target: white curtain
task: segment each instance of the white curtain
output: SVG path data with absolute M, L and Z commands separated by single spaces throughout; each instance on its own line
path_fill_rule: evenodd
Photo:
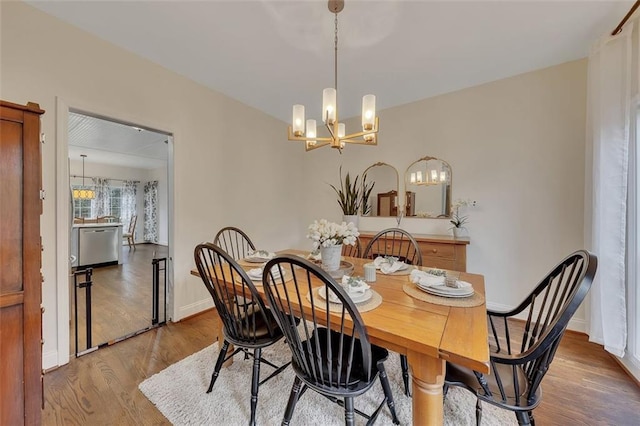
M 159 238 L 158 233 L 158 181 L 153 181 L 151 182 L 147 182 L 144 186 L 144 230 L 143 237 L 145 242 L 150 242 L 157 243 Z
M 637 110 L 638 66 L 638 39 L 637 22 L 628 22 L 621 34 L 614 37 L 607 35 L 594 46 L 589 54 L 588 77 L 587 141 L 592 151 L 591 187 L 593 191 L 586 197 L 591 199 L 591 211 L 590 248 L 598 257 L 598 268 L 590 296 L 589 339 L 603 345 L 607 351 L 620 357 L 624 356 L 627 340 L 627 321 L 625 272 L 627 199 L 630 143 L 636 138 L 635 125 Z
M 111 198 L 110 183 L 109 179 L 103 178 L 92 178 L 92 182 L 95 190 L 95 197 L 92 203 L 92 217 L 98 217 L 112 214 L 110 204 Z
M 123 184 L 121 206 L 121 223 L 129 224 L 132 216 L 136 214 L 137 186 L 137 181 L 125 180 Z

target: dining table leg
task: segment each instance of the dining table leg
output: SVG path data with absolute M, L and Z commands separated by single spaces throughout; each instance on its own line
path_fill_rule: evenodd
M 407 355 L 412 374 L 412 403 L 413 425 L 442 425 L 444 412 L 443 407 L 443 389 L 446 364 L 443 359 L 415 352 L 409 351 Z

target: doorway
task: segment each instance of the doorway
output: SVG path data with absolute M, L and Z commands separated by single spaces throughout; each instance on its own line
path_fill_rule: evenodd
M 169 240 L 169 163 L 171 134 L 95 115 L 70 108 L 68 114 L 67 133 L 69 205 L 69 242 L 70 252 L 69 273 L 70 354 L 78 356 L 133 336 L 166 323 L 168 281 L 167 266 L 170 251 Z

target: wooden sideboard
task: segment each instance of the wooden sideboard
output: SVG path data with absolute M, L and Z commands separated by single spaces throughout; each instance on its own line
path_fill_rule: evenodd
M 453 236 L 445 235 L 412 234 L 419 246 L 421 251 L 423 262 L 423 266 L 466 272 L 466 247 L 470 242 L 469 237 L 459 238 L 454 238 Z M 360 238 L 363 252 L 367 245 L 375 235 L 377 233 L 364 231 L 360 233 Z

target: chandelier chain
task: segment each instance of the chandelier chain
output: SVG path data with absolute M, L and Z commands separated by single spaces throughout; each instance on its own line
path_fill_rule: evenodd
M 334 15 L 335 17 L 334 22 L 335 26 L 334 35 L 334 87 L 337 93 L 338 85 L 338 68 L 337 64 L 338 60 L 338 12 L 335 12 Z

